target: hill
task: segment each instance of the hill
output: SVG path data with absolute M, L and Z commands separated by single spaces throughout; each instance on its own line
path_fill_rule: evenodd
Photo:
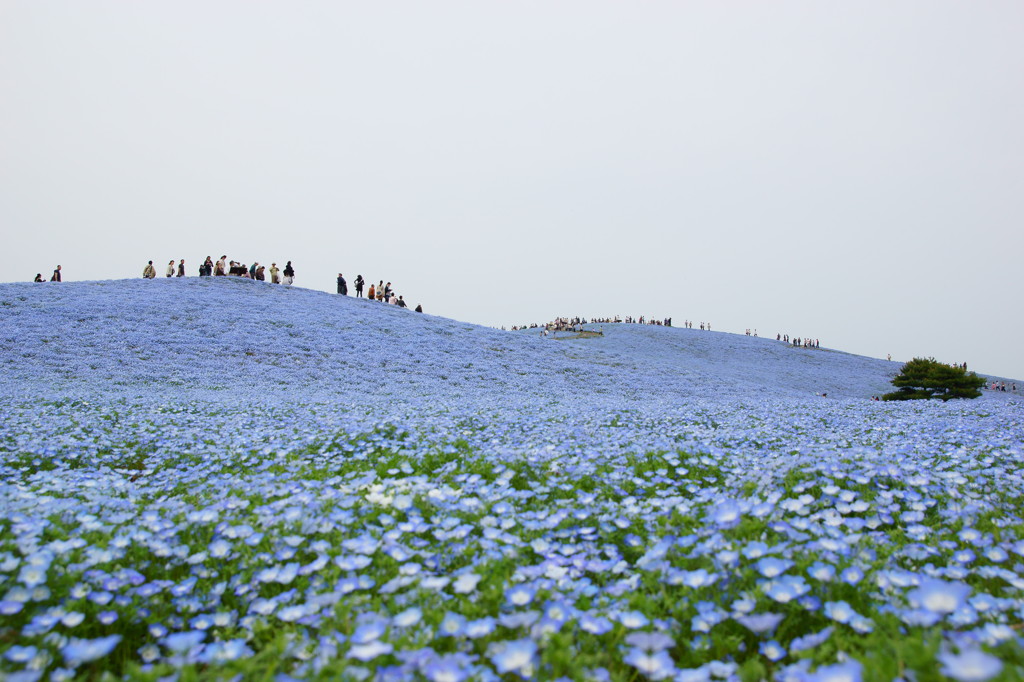
M 233 278 L 0 286 L 0 580 L 3 586 L 0 677 L 15 679 L 298 679 L 863 679 L 927 678 L 959 651 L 968 665 L 994 671 L 1024 659 L 1020 639 L 1007 624 L 1020 621 L 1024 544 L 1024 402 L 1006 393 L 952 403 L 892 404 L 865 399 L 885 388 L 897 364 L 724 333 L 631 325 L 604 325 L 602 337 L 569 340 L 488 329 L 362 300 Z
M 313 397 L 357 402 L 382 400 L 412 402 L 437 399 L 505 403 L 510 400 L 537 402 L 586 401 L 647 404 L 713 396 L 773 395 L 799 397 L 827 393 L 829 397 L 866 398 L 884 391 L 900 365 L 825 349 L 799 349 L 770 339 L 699 330 L 622 324 L 602 325 L 604 337 L 557 342 L 527 331 L 506 332 L 354 298 L 233 278 L 160 279 L 69 283 L 0 285 L 0 355 L 8 391 L 40 395 L 60 387 L 62 393 L 137 391 L 225 393 L 252 399 L 268 392 L 283 392 L 298 400 Z

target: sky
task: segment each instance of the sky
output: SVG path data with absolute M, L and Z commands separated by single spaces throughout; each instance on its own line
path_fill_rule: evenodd
M 823 347 L 896 360 L 930 356 L 996 375 L 1024 378 L 1021 257 L 1024 234 L 1024 3 L 929 0 L 837 2 L 402 1 L 356 2 L 3 0 L 0 4 L 0 217 L 6 281 L 26 281 L 61 264 L 66 281 L 139 277 L 148 259 L 162 272 L 168 260 L 184 258 L 191 277 L 204 257 L 295 264 L 297 285 L 333 292 L 337 273 L 393 282 L 398 293 L 431 313 L 495 327 L 547 321 L 557 316 L 641 316 L 710 322 L 715 330 L 819 338 Z

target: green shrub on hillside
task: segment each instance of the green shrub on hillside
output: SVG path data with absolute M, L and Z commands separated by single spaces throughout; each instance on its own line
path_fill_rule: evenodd
M 941 363 L 932 358 L 914 358 L 903 366 L 901 373 L 894 378 L 892 384 L 900 390 L 884 395 L 882 399 L 887 401 L 894 400 L 924 399 L 937 398 L 946 401 L 955 398 L 976 398 L 981 396 L 980 389 L 985 385 L 985 380 L 961 367 Z

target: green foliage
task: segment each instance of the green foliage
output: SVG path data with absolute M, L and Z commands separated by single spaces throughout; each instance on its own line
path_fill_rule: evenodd
M 938 398 L 945 401 L 955 398 L 976 398 L 981 396 L 980 389 L 985 385 L 985 379 L 961 367 L 943 364 L 932 358 L 914 358 L 903 366 L 901 373 L 894 378 L 892 384 L 900 390 L 883 395 L 882 399 L 887 401 Z

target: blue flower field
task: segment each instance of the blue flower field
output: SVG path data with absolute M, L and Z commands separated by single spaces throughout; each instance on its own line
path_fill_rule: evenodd
M 721 332 L 632 325 L 593 325 L 600 338 L 492 330 L 374 302 L 240 279 L 216 278 L 0 285 L 0 671 L 7 680 L 635 680 L 1024 680 L 1024 410 L 1019 395 L 988 391 L 976 401 L 941 403 L 879 403 L 900 364 Z

